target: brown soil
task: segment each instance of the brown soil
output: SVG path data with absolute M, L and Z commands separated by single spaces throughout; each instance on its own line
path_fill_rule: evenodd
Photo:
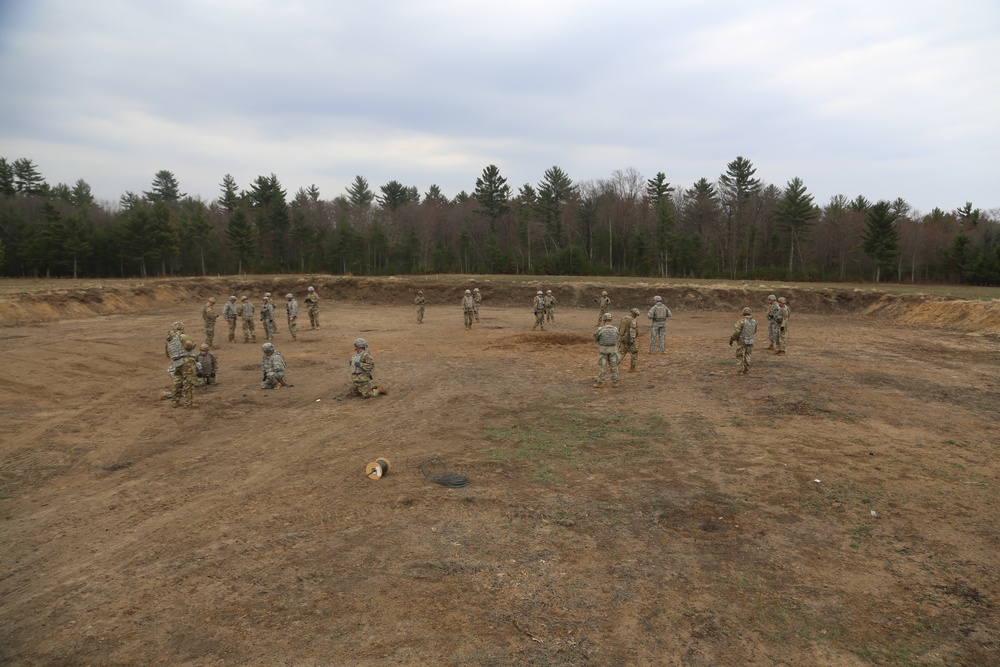
M 317 278 L 257 282 L 231 278 L 11 292 L 0 304 L 1 344 L 8 374 L 0 390 L 0 664 L 31 665 L 1000 665 L 997 421 L 999 304 L 888 296 L 870 291 L 787 290 L 793 311 L 787 356 L 774 356 L 758 341 L 752 374 L 738 377 L 728 337 L 742 305 L 759 306 L 769 289 L 648 285 L 610 289 L 616 316 L 660 292 L 675 313 L 668 326 L 668 355 L 647 355 L 648 325 L 642 317 L 640 373 L 622 373 L 622 388 L 593 389 L 597 349 L 591 338 L 599 283 L 559 283 L 557 323 L 544 333 L 531 331 L 533 282 L 478 282 L 486 297 L 480 324 L 464 331 L 458 298 L 470 281 Z M 259 390 L 260 347 L 217 339 L 222 385 L 197 392 L 197 410 L 174 409 L 158 395 L 168 384 L 162 334 L 179 318 L 197 335 L 201 299 L 209 295 L 303 292 L 313 283 L 324 297 L 321 330 L 302 325 L 298 343 L 290 341 L 284 321 L 275 343 L 288 362 L 291 389 Z M 358 335 L 367 338 L 389 396 L 366 400 L 347 397 L 347 362 Z M 465 488 L 443 488 L 421 474 L 442 467 L 470 478 Z M 390 474 L 376 482 L 365 477 L 365 464 L 380 455 L 392 460 Z M 419 286 L 430 300 L 424 325 L 415 324 L 412 299 Z

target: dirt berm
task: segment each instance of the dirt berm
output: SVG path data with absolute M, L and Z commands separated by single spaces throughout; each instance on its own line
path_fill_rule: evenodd
M 586 281 L 541 281 L 523 278 L 431 277 L 350 277 L 315 275 L 311 276 L 245 276 L 151 279 L 140 281 L 77 282 L 64 289 L 51 289 L 55 281 L 25 281 L 23 289 L 16 281 L 10 281 L 0 301 L 0 326 L 14 326 L 64 319 L 154 311 L 215 296 L 220 307 L 228 295 L 248 295 L 257 303 L 265 292 L 271 292 L 281 305 L 284 293 L 295 293 L 301 302 L 308 286 L 315 286 L 325 302 L 400 305 L 411 304 L 417 289 L 423 290 L 429 304 L 459 303 L 464 290 L 479 287 L 488 303 L 508 307 L 524 304 L 529 309 L 535 290 L 552 289 L 560 308 L 593 308 L 603 288 L 610 292 L 614 311 L 633 306 L 645 308 L 658 293 L 674 311 L 737 312 L 748 304 L 756 310 L 763 305 L 769 292 L 787 297 L 793 312 L 817 314 L 860 314 L 905 324 L 941 327 L 985 335 L 1000 335 L 1000 301 L 971 301 L 930 294 L 891 294 L 871 288 L 843 289 L 772 285 L 685 284 L 638 281 L 624 285 L 618 278 L 614 284 Z

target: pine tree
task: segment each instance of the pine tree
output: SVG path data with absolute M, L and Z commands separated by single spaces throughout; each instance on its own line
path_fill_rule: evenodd
M 239 205 L 232 213 L 229 218 L 226 230 L 226 234 L 230 249 L 236 256 L 238 260 L 238 273 L 242 274 L 244 270 L 244 265 L 254 258 L 257 246 L 257 236 L 256 231 L 244 207 Z
M 13 165 L 14 175 L 14 186 L 17 193 L 24 196 L 35 195 L 47 195 L 49 187 L 32 161 L 26 158 L 16 159 Z
M 151 201 L 162 200 L 170 204 L 174 204 L 187 195 L 179 192 L 179 184 L 176 178 L 172 172 L 168 170 L 160 170 L 155 174 L 150 191 L 143 192 L 144 196 Z
M 814 199 L 812 195 L 806 193 L 806 188 L 799 177 L 795 177 L 787 184 L 784 194 L 778 202 L 775 213 L 775 222 L 787 229 L 789 236 L 789 260 L 788 269 L 790 278 L 793 271 L 793 259 L 796 246 L 799 246 L 800 262 L 802 264 L 801 241 L 819 215 L 819 211 L 813 203 Z
M 863 238 L 863 248 L 865 253 L 874 260 L 876 265 L 875 282 L 880 282 L 882 268 L 891 269 L 899 255 L 900 249 L 900 239 L 898 230 L 895 225 L 896 216 L 889 202 L 883 200 L 870 207 L 867 213 L 866 222 L 866 228 Z
M 234 212 L 239 205 L 240 201 L 240 197 L 238 191 L 238 187 L 234 178 L 231 174 L 227 174 L 223 177 L 223 181 L 220 185 L 222 196 L 218 199 L 219 203 L 226 211 L 230 213 Z
M 671 195 L 675 189 L 666 181 L 666 175 L 662 172 L 658 172 L 654 178 L 647 181 L 646 194 L 656 216 L 656 247 L 658 267 L 660 275 L 664 277 L 669 277 L 669 263 L 668 258 L 670 246 L 673 241 L 673 230 L 675 222 L 675 212 L 674 203 Z
M 510 205 L 509 201 L 511 193 L 511 189 L 507 184 L 506 178 L 502 177 L 497 166 L 492 164 L 484 168 L 481 176 L 476 179 L 476 188 L 472 196 L 478 201 L 480 207 L 476 212 L 490 220 L 490 233 L 496 235 L 496 224 L 498 219 L 509 211 Z

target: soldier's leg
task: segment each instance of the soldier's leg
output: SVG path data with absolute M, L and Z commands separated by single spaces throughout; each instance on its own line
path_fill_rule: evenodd
M 599 383 L 604 383 L 606 376 L 607 355 L 603 354 L 599 354 L 599 373 L 597 381 Z
M 195 363 L 193 359 L 189 358 L 182 367 L 183 389 L 183 399 L 186 407 L 191 407 L 193 403 L 194 389 L 195 380 L 197 373 Z
M 630 371 L 636 371 L 638 363 L 638 348 L 634 343 L 631 350 L 630 359 Z
M 294 341 L 297 337 L 297 322 L 292 319 L 288 319 L 288 329 Z
M 611 375 L 612 383 L 616 385 L 619 381 L 619 367 L 617 355 L 612 354 L 608 356 L 608 360 L 611 368 Z
M 228 338 L 229 342 L 236 342 L 236 338 L 235 334 L 236 328 L 236 318 L 228 319 Z
M 248 322 L 249 326 L 249 330 L 252 342 L 256 343 L 256 339 L 255 324 L 251 318 Z
M 244 343 L 249 343 L 249 323 L 250 321 L 244 318 L 242 322 L 242 328 Z

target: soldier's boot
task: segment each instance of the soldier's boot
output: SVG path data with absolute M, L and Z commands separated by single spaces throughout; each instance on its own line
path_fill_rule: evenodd
M 616 381 L 612 381 L 612 388 L 618 388 L 620 385 L 619 381 L 615 380 Z
M 774 345 L 772 344 L 765 349 L 769 350 L 773 350 L 774 349 Z
M 638 368 L 635 366 L 631 366 L 628 372 L 633 373 L 638 372 Z
M 256 343 L 256 336 L 253 336 L 252 338 L 252 342 L 255 343 Z
M 595 381 L 592 386 L 595 388 L 604 388 L 606 384 L 602 381 Z
M 186 404 L 185 407 L 190 408 L 200 408 L 200 404 L 196 403 L 189 403 L 191 404 Z

